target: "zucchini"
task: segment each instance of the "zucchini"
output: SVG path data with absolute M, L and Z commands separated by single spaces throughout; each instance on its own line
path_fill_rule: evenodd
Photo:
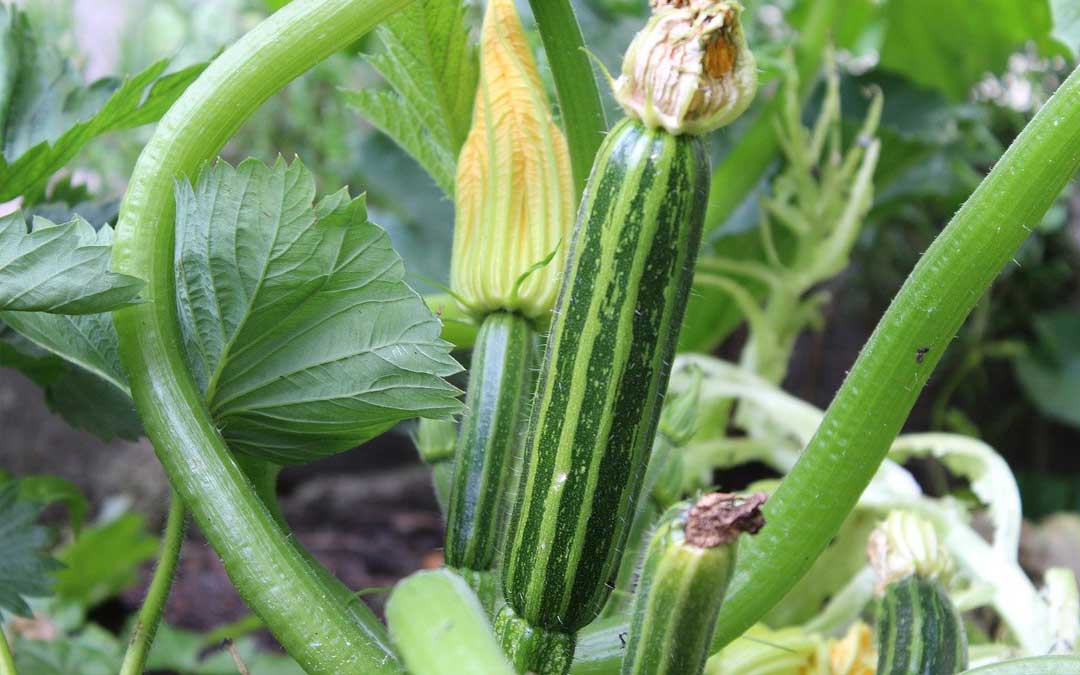
M 877 675 L 952 675 L 967 668 L 967 643 L 962 621 L 941 585 L 937 581 L 916 575 L 912 575 L 887 585 L 878 610 L 876 630 L 879 657 Z
M 417 424 L 412 439 L 422 460 L 431 467 L 433 488 L 441 511 L 445 516 L 447 511 L 454 461 L 454 453 L 457 434 L 457 424 L 452 420 L 436 420 L 421 418 Z
M 716 620 L 735 565 L 737 539 L 742 532 L 757 532 L 765 524 L 759 508 L 765 501 L 765 494 L 758 493 L 744 500 L 730 494 L 712 493 L 704 496 L 692 506 L 688 503 L 675 506 L 667 512 L 649 545 L 635 599 L 629 640 L 622 666 L 622 675 L 701 675 L 708 657 Z
M 495 624 L 514 665 L 522 672 L 564 673 L 572 660 L 577 631 L 597 617 L 613 586 L 645 473 L 692 280 L 708 197 L 710 175 L 708 155 L 701 136 L 732 121 L 748 106 L 756 89 L 756 67 L 739 24 L 740 5 L 733 0 L 720 0 L 681 7 L 654 6 L 653 15 L 629 47 L 614 94 L 628 115 L 609 132 L 596 156 L 584 194 L 555 309 L 527 435 L 522 476 L 515 489 L 515 506 L 504 549 L 501 580 L 506 603 Z
M 709 162 L 703 141 L 695 136 L 675 136 L 628 118 L 613 128 L 599 151 L 585 195 L 539 379 L 521 479 L 507 543 L 502 579 L 507 612 L 535 629 L 572 635 L 597 616 L 613 581 L 642 483 L 691 283 L 708 193 Z
M 493 606 L 496 595 L 495 590 L 494 564 L 499 534 L 502 530 L 503 499 L 510 466 L 524 431 L 525 411 L 532 384 L 531 369 L 536 348 L 534 332 L 525 319 L 517 314 L 498 312 L 487 316 L 482 323 L 473 352 L 465 414 L 458 437 L 447 517 L 445 549 L 446 564 L 466 579 L 489 609 Z

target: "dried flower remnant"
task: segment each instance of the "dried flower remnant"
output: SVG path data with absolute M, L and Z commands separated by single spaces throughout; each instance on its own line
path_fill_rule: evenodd
M 628 49 L 620 77 L 615 84 L 615 96 L 627 113 L 652 128 L 661 127 L 673 134 L 704 134 L 730 123 L 743 113 L 753 100 L 757 86 L 756 61 L 746 43 L 739 17 L 743 7 L 732 0 L 653 0 L 653 16 Z
M 685 528 L 685 538 L 688 544 L 700 548 L 713 548 L 730 543 L 744 532 L 755 534 L 766 524 L 760 509 L 767 499 L 765 493 L 755 493 L 744 498 L 738 495 L 725 493 L 711 493 L 703 496 L 692 506 L 687 517 Z

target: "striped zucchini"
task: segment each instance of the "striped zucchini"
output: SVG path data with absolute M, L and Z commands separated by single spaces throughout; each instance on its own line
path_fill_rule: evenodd
M 916 575 L 910 575 L 888 585 L 878 608 L 876 630 L 879 657 L 877 675 L 952 675 L 967 668 L 967 643 L 962 621 L 941 585 L 937 581 Z
M 622 675 L 701 675 L 707 659 L 716 619 L 734 568 L 738 536 L 743 532 L 757 532 L 765 524 L 759 509 L 766 499 L 761 493 L 744 500 L 728 494 L 712 493 L 704 496 L 692 506 L 688 503 L 677 505 L 666 513 L 649 545 L 634 603 L 632 621 L 627 651 L 622 664 Z
M 526 320 L 518 314 L 500 312 L 486 316 L 481 326 L 472 358 L 465 416 L 462 422 L 455 454 L 454 471 L 447 516 L 445 551 L 446 563 L 468 581 L 490 611 L 496 597 L 494 567 L 498 538 L 503 526 L 502 509 L 508 473 L 524 430 L 525 410 L 531 392 L 533 359 L 536 349 L 534 332 Z
M 496 629 L 525 634 L 513 626 L 521 622 L 530 630 L 571 636 L 598 615 L 613 580 L 642 483 L 690 287 L 708 193 L 709 163 L 703 142 L 696 136 L 675 136 L 626 118 L 609 133 L 597 156 L 579 216 L 541 372 L 529 428 L 524 465 L 502 567 L 503 590 L 507 605 Z M 515 663 L 540 673 L 550 672 L 543 663 Z

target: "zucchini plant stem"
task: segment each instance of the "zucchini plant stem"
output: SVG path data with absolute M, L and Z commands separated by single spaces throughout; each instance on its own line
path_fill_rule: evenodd
M 162 616 L 172 584 L 185 533 L 186 512 L 183 503 L 174 490 L 171 494 L 165 530 L 162 539 L 159 557 L 151 583 L 141 607 L 120 671 L 120 675 L 141 675 L 144 670 L 147 657 Z
M 1080 167 L 1080 68 L 1071 75 L 1033 119 L 920 260 L 878 324 L 805 451 L 764 508 L 768 526 L 742 547 L 734 578 L 720 614 L 712 648 L 716 651 L 743 633 L 791 590 L 828 544 L 869 483 L 935 367 L 969 313 Z
M 5 634 L 3 630 L 2 624 L 0 624 L 0 675 L 17 675 L 12 652 L 9 645 Z
M 357 622 L 273 518 L 237 464 L 211 419 L 184 361 L 176 313 L 173 271 L 174 181 L 180 177 L 192 178 L 266 99 L 313 66 L 359 38 L 409 0 L 296 0 L 264 21 L 217 58 L 163 118 L 138 161 L 121 209 L 113 254 L 113 269 L 146 280 L 145 303 L 113 313 L 123 360 L 138 413 L 173 486 L 218 555 L 239 593 L 294 659 L 309 673 L 333 675 L 400 673 L 401 669 L 376 622 Z
M 607 122 L 595 75 L 570 0 L 529 0 L 552 72 L 570 152 L 576 203 L 581 197 L 590 174 L 594 159 L 607 131 Z

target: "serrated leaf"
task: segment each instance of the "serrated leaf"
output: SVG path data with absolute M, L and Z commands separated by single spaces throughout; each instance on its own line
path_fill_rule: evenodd
M 90 607 L 117 594 L 136 581 L 139 566 L 157 553 L 158 539 L 148 533 L 143 516 L 136 513 L 127 513 L 107 523 L 87 528 L 80 537 L 57 555 L 66 568 L 56 574 L 55 593 L 58 598 Z
M 0 325 L 0 366 L 17 368 L 44 389 L 47 406 L 74 427 L 86 430 L 105 441 L 116 439 L 136 440 L 143 435 L 140 421 L 129 395 L 126 378 L 119 363 L 118 340 L 109 314 L 68 316 L 28 312 L 0 313 L 11 326 Z
M 75 484 L 59 477 L 50 475 L 22 476 L 18 481 L 20 498 L 43 505 L 55 502 L 61 502 L 68 508 L 70 525 L 77 536 L 80 531 L 89 506 L 86 498 Z
M 112 235 L 112 229 L 106 226 L 97 231 L 86 221 L 78 217 L 66 223 L 57 225 L 43 218 L 35 218 L 32 230 L 28 234 L 22 214 L 16 213 L 0 219 L 0 310 L 65 314 L 91 314 L 104 312 L 135 303 L 144 285 L 139 279 L 109 271 Z
M 156 121 L 206 66 L 202 63 L 163 77 L 168 61 L 159 61 L 140 73 L 124 80 L 109 77 L 84 86 L 74 67 L 35 34 L 25 15 L 17 9 L 0 6 L 0 115 L 0 202 L 24 195 L 34 202 L 40 197 L 48 179 L 74 157 L 84 145 L 97 136 L 116 129 L 129 128 Z
M 0 607 L 21 616 L 30 616 L 31 612 L 24 598 L 45 596 L 51 593 L 52 581 L 50 575 L 62 566 L 41 552 L 51 543 L 48 531 L 34 522 L 45 505 L 20 498 L 18 482 L 8 482 L 0 487 L 0 549 L 3 553 L 0 557 Z
M 458 390 L 441 379 L 461 370 L 449 353 L 450 345 L 439 338 L 440 323 L 403 279 L 404 269 L 385 232 L 368 221 L 364 198 L 353 199 L 343 190 L 313 205 L 315 186 L 313 177 L 298 160 L 288 167 L 280 159 L 272 168 L 251 159 L 234 168 L 222 161 L 204 170 L 195 187 L 185 181 L 177 184 L 176 259 L 178 309 L 189 365 L 230 448 L 281 463 L 297 463 L 342 451 L 378 435 L 400 421 L 417 417 L 445 418 L 459 411 Z
M 385 51 L 367 58 L 390 85 L 392 91 L 360 91 L 347 93 L 347 100 L 378 128 L 392 138 L 420 163 L 447 195 L 452 195 L 457 155 L 469 130 L 478 74 L 475 50 L 470 41 L 465 19 L 468 8 L 459 0 L 421 0 L 392 16 L 378 31 Z

